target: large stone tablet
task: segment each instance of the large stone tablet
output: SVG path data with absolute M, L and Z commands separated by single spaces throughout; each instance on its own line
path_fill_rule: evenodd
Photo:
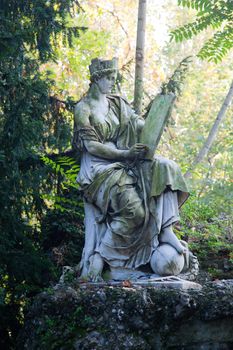
M 152 159 L 159 142 L 166 123 L 169 117 L 175 98 L 175 94 L 168 94 L 166 95 L 157 95 L 153 102 L 147 117 L 143 128 L 140 137 L 140 142 L 147 145 L 149 149 L 146 155 L 145 159 Z

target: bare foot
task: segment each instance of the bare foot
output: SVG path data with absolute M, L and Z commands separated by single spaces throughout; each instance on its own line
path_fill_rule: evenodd
M 99 282 L 103 281 L 102 277 L 101 276 L 104 264 L 103 258 L 101 257 L 99 253 L 95 253 L 90 259 L 90 265 L 88 274 L 88 278 L 93 282 Z

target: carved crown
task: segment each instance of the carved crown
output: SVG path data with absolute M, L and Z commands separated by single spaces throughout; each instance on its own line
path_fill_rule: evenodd
M 94 59 L 92 59 L 91 64 L 89 67 L 89 72 L 90 70 L 91 77 L 93 77 L 104 74 L 105 73 L 107 74 L 116 71 L 118 68 L 118 59 L 116 58 L 111 59 L 113 60 L 103 60 L 96 58 Z

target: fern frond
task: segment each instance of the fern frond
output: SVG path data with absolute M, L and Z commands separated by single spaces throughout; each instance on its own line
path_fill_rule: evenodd
M 74 158 L 65 156 L 61 157 L 56 161 L 55 161 L 51 159 L 47 156 L 43 156 L 42 158 L 41 156 L 42 161 L 48 166 L 57 174 L 59 174 L 63 176 L 63 180 L 61 186 L 62 184 L 63 189 L 65 188 L 72 187 L 77 189 L 78 188 L 78 184 L 76 182 L 76 178 L 78 173 L 80 169 L 80 167 L 77 163 L 77 162 Z

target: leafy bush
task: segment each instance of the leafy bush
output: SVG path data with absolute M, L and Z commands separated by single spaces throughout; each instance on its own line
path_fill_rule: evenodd
M 232 214 L 226 212 L 224 207 L 221 208 L 217 205 L 218 197 L 211 192 L 200 198 L 194 192 L 182 208 L 181 215 L 181 227 L 183 228 L 178 227 L 178 235 L 189 243 L 190 248 L 198 257 L 201 264 L 201 268 L 210 272 L 213 277 L 230 277 L 232 273 L 233 265 L 231 260 L 232 258 L 233 241 L 232 232 Z M 215 200 L 211 200 L 212 197 Z
M 49 211 L 42 222 L 43 246 L 45 251 L 49 252 L 50 257 L 54 261 L 57 266 L 62 266 L 67 265 L 72 266 L 78 264 L 81 258 L 82 250 L 84 243 L 84 230 L 82 220 L 80 220 L 80 216 L 75 214 L 74 212 L 62 211 L 55 209 Z

